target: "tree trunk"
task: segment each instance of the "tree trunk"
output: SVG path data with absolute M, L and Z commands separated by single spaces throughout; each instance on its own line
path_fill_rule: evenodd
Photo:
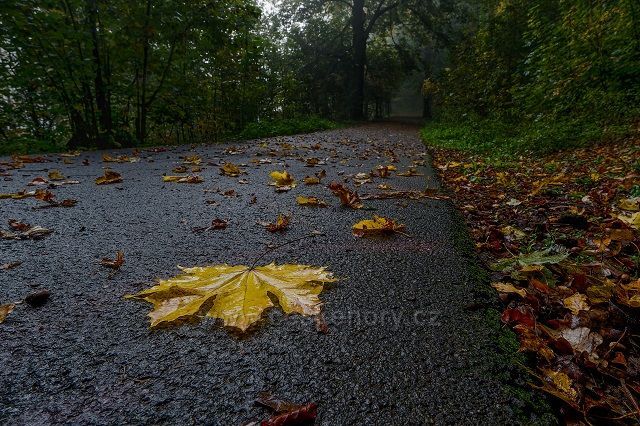
M 96 0 L 88 0 L 87 4 L 89 21 L 93 47 L 92 52 L 95 70 L 95 75 L 94 82 L 96 102 L 99 113 L 99 119 L 100 129 L 97 140 L 97 144 L 99 148 L 107 148 L 112 136 L 112 120 L 110 102 L 107 96 L 107 90 L 105 82 L 103 78 L 103 67 L 100 54 L 97 24 L 97 5 Z
M 364 0 L 354 0 L 352 8 L 352 19 L 351 19 L 353 39 L 352 44 L 352 61 L 353 59 L 352 69 L 351 118 L 354 120 L 360 120 L 364 119 L 364 96 L 367 34 L 365 27 L 365 23 Z
M 136 132 L 136 137 L 139 143 L 143 143 L 145 141 L 147 130 L 147 87 L 148 68 L 149 56 L 149 29 L 151 10 L 151 0 L 147 0 L 145 18 L 145 23 L 143 29 L 143 52 L 141 76 L 142 81 L 141 83 L 140 94 L 137 107 Z

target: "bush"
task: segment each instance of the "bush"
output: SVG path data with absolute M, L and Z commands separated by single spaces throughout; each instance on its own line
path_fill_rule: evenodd
M 486 155 L 493 158 L 508 157 L 523 153 L 547 153 L 567 148 L 573 148 L 587 146 L 592 143 L 608 140 L 617 140 L 633 134 L 633 125 L 605 126 L 595 121 L 587 119 L 543 120 L 519 124 L 499 119 L 474 119 L 468 118 L 460 121 L 450 120 L 442 120 L 429 123 L 422 129 L 422 136 L 426 143 L 433 146 L 450 149 L 458 149 Z
M 323 119 L 316 117 L 308 117 L 306 118 L 285 119 L 275 120 L 269 120 L 252 123 L 246 126 L 238 136 L 239 139 L 254 139 L 284 135 L 290 135 L 308 133 L 336 128 L 337 124 L 329 120 Z

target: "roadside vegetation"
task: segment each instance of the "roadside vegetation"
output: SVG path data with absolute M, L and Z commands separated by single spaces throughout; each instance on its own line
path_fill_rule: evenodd
M 565 423 L 628 424 L 640 422 L 638 403 L 640 378 L 635 362 L 640 359 L 637 317 L 640 298 L 640 136 L 638 132 L 640 89 L 640 9 L 636 2 L 542 2 L 506 1 L 484 3 L 473 31 L 465 35 L 452 51 L 450 68 L 425 83 L 425 90 L 436 107 L 435 118 L 421 130 L 443 181 L 466 218 L 477 249 L 491 274 L 491 283 L 503 302 L 501 322 L 515 331 L 532 386 L 553 397 L 559 418 Z

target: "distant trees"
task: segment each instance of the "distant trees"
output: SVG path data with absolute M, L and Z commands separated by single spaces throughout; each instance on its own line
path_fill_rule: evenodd
M 280 0 L 278 13 L 266 17 L 252 0 L 5 0 L 0 3 L 0 142 L 29 140 L 72 147 L 86 146 L 109 147 L 154 143 L 212 141 L 260 120 L 309 116 L 361 119 L 383 116 L 405 75 L 418 73 L 424 76 L 425 114 L 532 121 L 589 118 L 605 124 L 628 122 L 640 110 L 640 7 L 637 0 L 609 2 L 602 0 L 452 0 Z
M 0 6 L 0 137 L 5 139 L 25 137 L 67 142 L 70 147 L 144 144 L 150 139 L 156 141 L 175 140 L 184 142 L 215 138 L 224 131 L 254 119 L 259 113 L 252 99 L 264 92 L 261 68 L 264 63 L 262 47 L 265 43 L 259 33 L 260 10 L 249 0 L 161 0 L 132 2 L 123 0 L 4 0 Z
M 613 2 L 598 0 L 545 0 L 533 2 L 522 0 L 474 0 L 471 5 L 475 11 L 463 41 L 452 46 L 450 71 L 440 79 L 440 98 L 446 112 L 458 117 L 466 113 L 481 117 L 491 117 L 503 120 L 526 122 L 586 120 L 601 125 L 627 122 L 640 114 L 640 3 L 633 0 L 622 0 Z

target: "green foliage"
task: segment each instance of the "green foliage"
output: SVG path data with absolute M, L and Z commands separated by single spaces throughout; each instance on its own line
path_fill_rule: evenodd
M 267 42 L 259 33 L 260 11 L 251 0 L 190 1 L 150 0 L 135 2 L 120 0 L 68 0 L 61 2 L 46 0 L 8 0 L 0 3 L 0 145 L 7 151 L 20 148 L 25 140 L 38 140 L 41 148 L 91 146 L 100 148 L 160 143 L 211 142 L 232 131 L 237 131 L 270 111 L 262 109 L 267 93 L 268 82 L 263 75 Z
M 626 125 L 612 125 L 605 127 L 587 117 L 583 119 L 559 119 L 534 122 L 515 123 L 502 119 L 481 119 L 476 117 L 457 120 L 443 119 L 428 123 L 422 130 L 422 136 L 426 143 L 434 146 L 451 149 L 458 149 L 486 155 L 494 161 L 508 160 L 518 154 L 527 153 L 543 154 L 566 148 L 587 146 L 595 141 L 617 140 L 632 135 L 634 130 Z
M 468 149 L 485 150 L 499 148 L 508 151 L 534 149 L 543 151 L 578 145 L 605 138 L 623 136 L 633 131 L 633 124 L 640 114 L 640 6 L 633 0 L 615 2 L 595 1 L 573 1 L 479 0 L 477 6 L 481 13 L 464 38 L 452 50 L 450 67 L 439 78 L 440 119 L 444 122 L 465 122 L 449 133 L 457 133 L 465 139 L 457 144 Z M 452 135 L 436 126 L 427 131 L 429 138 L 444 144 Z M 476 135 L 468 133 L 472 129 L 480 133 Z
M 316 117 L 310 117 L 306 118 L 286 119 L 262 121 L 248 124 L 238 136 L 239 139 L 255 139 L 283 135 L 290 135 L 308 133 L 316 131 L 333 129 L 337 127 L 337 124 L 329 120 L 323 119 Z

